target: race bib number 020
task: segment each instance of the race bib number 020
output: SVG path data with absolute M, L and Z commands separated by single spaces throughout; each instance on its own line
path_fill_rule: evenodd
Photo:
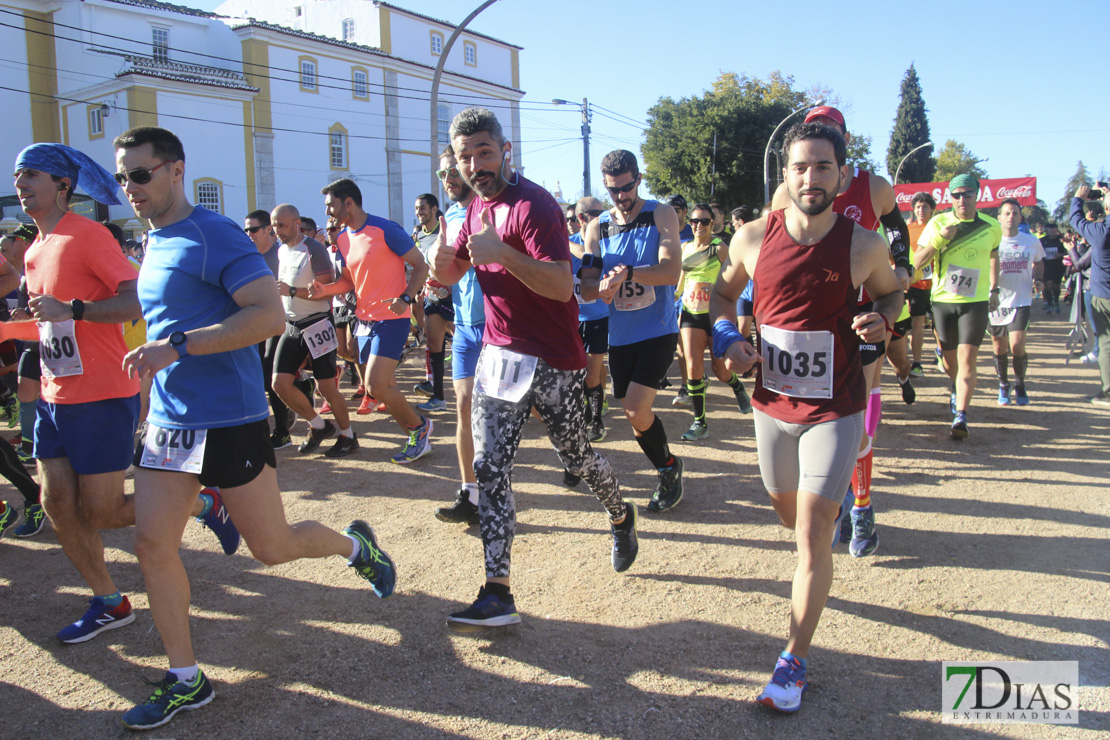
M 143 455 L 141 459 L 141 467 L 169 471 L 200 474 L 203 461 L 207 430 L 186 430 L 161 428 L 148 422 Z
M 513 403 L 520 401 L 531 387 L 537 363 L 537 357 L 514 352 L 501 347 L 485 345 L 480 354 L 477 371 L 476 386 L 485 395 Z
M 948 264 L 945 277 L 946 289 L 950 292 L 963 297 L 972 298 L 976 297 L 980 273 L 979 269 Z
M 331 351 L 336 350 L 338 345 L 334 326 L 329 318 L 324 318 L 304 329 L 302 335 L 313 359 L 317 359 Z
M 60 322 L 38 322 L 40 337 L 40 368 L 43 376 L 49 378 L 73 376 L 83 374 L 83 366 L 75 335 L 75 323 L 73 319 Z
M 763 357 L 762 371 L 762 381 L 764 388 L 790 397 L 832 399 L 833 360 L 834 340 L 832 333 L 827 331 L 791 331 L 761 324 L 760 333 Z

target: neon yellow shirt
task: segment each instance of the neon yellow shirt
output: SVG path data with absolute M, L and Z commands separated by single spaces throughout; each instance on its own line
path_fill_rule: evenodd
M 990 290 L 990 259 L 992 251 L 998 249 L 1002 235 L 1001 227 L 995 219 L 978 212 L 972 221 L 962 221 L 950 210 L 934 216 L 925 227 L 918 241 L 918 246 L 935 248 L 932 295 L 932 302 L 956 304 L 988 301 Z M 940 229 L 951 224 L 957 224 L 957 234 L 951 242 L 946 242 L 940 234 Z

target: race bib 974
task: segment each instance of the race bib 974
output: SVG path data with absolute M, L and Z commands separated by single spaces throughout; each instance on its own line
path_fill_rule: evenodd
M 946 289 L 950 292 L 963 297 L 974 298 L 977 292 L 980 273 L 979 269 L 948 264 L 945 276 Z

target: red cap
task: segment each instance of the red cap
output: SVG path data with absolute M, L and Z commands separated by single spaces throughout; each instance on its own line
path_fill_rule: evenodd
M 808 123 L 818 118 L 827 118 L 836 122 L 842 127 L 846 129 L 846 124 L 842 113 L 834 107 L 828 106 L 819 106 L 810 110 L 805 117 L 804 122 Z

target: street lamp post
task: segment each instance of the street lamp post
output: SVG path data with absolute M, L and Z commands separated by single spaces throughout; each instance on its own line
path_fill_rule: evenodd
M 928 141 L 913 149 L 904 156 L 896 169 L 893 185 L 897 185 L 901 168 L 906 160 L 917 151 L 926 147 L 932 147 L 933 145 L 932 141 Z
M 771 198 L 769 182 L 770 178 L 768 163 L 772 144 L 782 128 L 788 121 L 800 112 L 822 105 L 826 102 L 822 99 L 813 104 L 807 104 L 793 111 L 780 122 L 773 132 L 768 141 L 765 151 L 763 164 L 764 166 L 764 204 L 768 203 Z
M 590 121 L 591 115 L 589 107 L 588 99 L 584 97 L 581 104 L 561 99 L 553 99 L 551 104 L 558 105 L 578 105 L 582 113 L 582 125 L 581 129 L 583 141 L 583 159 L 584 163 L 583 178 L 583 198 L 592 195 L 590 172 L 589 143 L 590 131 Z

